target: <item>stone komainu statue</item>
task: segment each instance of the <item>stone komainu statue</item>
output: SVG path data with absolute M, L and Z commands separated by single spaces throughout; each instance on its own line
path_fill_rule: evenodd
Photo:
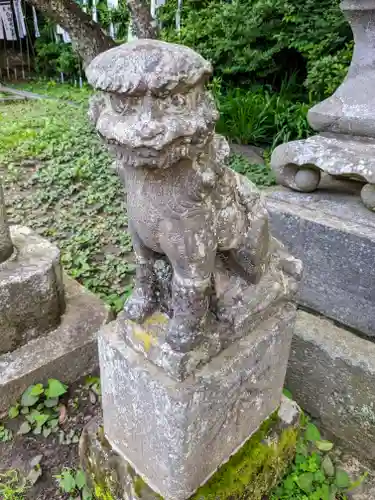
M 163 257 L 171 268 L 171 297 L 165 301 L 170 317 L 166 341 L 173 350 L 183 352 L 197 348 L 214 329 L 212 322 L 219 320 L 226 325 L 226 337 L 232 330 L 249 328 L 248 318 L 264 317 L 267 311 L 274 311 L 277 303 L 290 300 L 301 273 L 300 262 L 287 255 L 269 233 L 268 215 L 262 198 L 252 182 L 228 168 L 229 147 L 225 139 L 213 132 L 218 115 L 212 95 L 204 87 L 212 72 L 211 65 L 199 55 L 187 47 L 151 40 L 140 40 L 114 48 L 96 57 L 86 71 L 90 83 L 101 92 L 91 100 L 90 115 L 98 132 L 116 155 L 118 171 L 126 186 L 129 224 L 138 265 L 134 293 L 124 306 L 128 318 L 141 324 L 161 303 L 160 283 L 163 274 L 157 264 Z

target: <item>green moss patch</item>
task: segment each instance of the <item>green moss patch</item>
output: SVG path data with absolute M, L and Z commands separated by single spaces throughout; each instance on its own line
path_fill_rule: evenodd
M 283 475 L 294 456 L 299 432 L 298 428 L 283 428 L 279 433 L 273 432 L 278 422 L 277 411 L 262 424 L 262 425 L 236 454 L 214 474 L 212 478 L 195 493 L 191 500 L 207 500 L 251 498 L 253 500 L 259 500 L 275 486 Z

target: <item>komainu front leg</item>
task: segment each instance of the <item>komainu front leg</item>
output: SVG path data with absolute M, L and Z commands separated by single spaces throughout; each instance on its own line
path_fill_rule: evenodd
M 198 345 L 202 340 L 209 312 L 210 298 L 212 290 L 212 280 L 216 251 L 216 242 L 212 229 L 213 224 L 204 211 L 203 211 L 189 218 L 168 221 L 164 235 L 164 250 L 171 263 L 173 269 L 172 302 L 173 317 L 169 324 L 166 342 L 175 350 L 181 352 L 188 352 Z
M 181 352 L 188 352 L 198 345 L 202 339 L 203 332 L 205 327 L 209 309 L 211 289 L 211 279 L 209 278 L 201 282 L 181 279 L 175 276 L 173 281 L 172 296 L 173 318 L 170 323 L 166 340 L 169 345 L 175 350 Z
M 155 253 L 144 245 L 135 231 L 131 230 L 133 245 L 135 253 L 137 266 L 136 273 L 135 287 L 131 296 L 126 302 L 124 308 L 125 313 L 128 319 L 141 323 L 150 315 L 153 313 L 157 306 L 156 287 L 156 279 L 154 271 Z

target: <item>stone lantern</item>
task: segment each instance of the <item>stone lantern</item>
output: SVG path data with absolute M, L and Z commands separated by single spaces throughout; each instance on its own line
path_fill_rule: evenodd
M 351 26 L 354 36 L 354 50 L 351 64 L 345 79 L 333 95 L 315 106 L 308 112 L 308 122 L 319 134 L 304 140 L 288 142 L 277 147 L 272 154 L 271 165 L 280 184 L 301 192 L 311 192 L 318 188 L 321 177 L 321 172 L 325 172 L 336 178 L 354 179 L 362 182 L 361 199 L 370 210 L 375 210 L 375 0 L 344 0 L 340 6 Z

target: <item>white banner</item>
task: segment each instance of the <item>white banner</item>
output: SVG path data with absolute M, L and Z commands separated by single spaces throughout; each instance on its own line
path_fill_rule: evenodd
M 34 6 L 32 6 L 32 11 L 34 27 L 35 35 L 36 38 L 40 37 L 40 33 L 39 31 L 37 15 L 36 10 Z
M 61 35 L 64 43 L 71 43 L 71 39 L 69 35 L 60 25 L 56 25 L 56 33 L 57 35 Z
M 115 39 L 115 30 L 113 22 L 111 20 L 109 28 L 109 36 L 113 39 Z
M 178 5 L 176 13 L 175 22 L 176 20 L 176 28 L 178 32 L 180 32 L 181 26 L 181 16 L 182 4 L 182 0 L 178 0 Z
M 27 36 L 27 32 L 25 22 L 23 11 L 22 12 L 21 0 L 13 0 L 13 3 L 14 9 L 17 25 L 18 31 L 20 38 L 25 38 L 23 37 Z
M 92 18 L 94 22 L 98 22 L 97 10 L 96 5 L 96 0 L 93 0 L 92 11 Z
M 17 36 L 10 1 L 6 1 L 2 0 L 0 3 L 0 22 L 2 21 L 3 26 L 3 30 L 5 34 L 5 39 L 9 41 L 12 40 L 17 40 Z
M 157 19 L 157 9 L 162 6 L 164 5 L 166 0 L 151 0 L 150 8 L 150 12 L 153 19 Z
M 64 30 L 63 31 L 62 35 L 64 43 L 71 43 L 71 39 L 68 33 Z

